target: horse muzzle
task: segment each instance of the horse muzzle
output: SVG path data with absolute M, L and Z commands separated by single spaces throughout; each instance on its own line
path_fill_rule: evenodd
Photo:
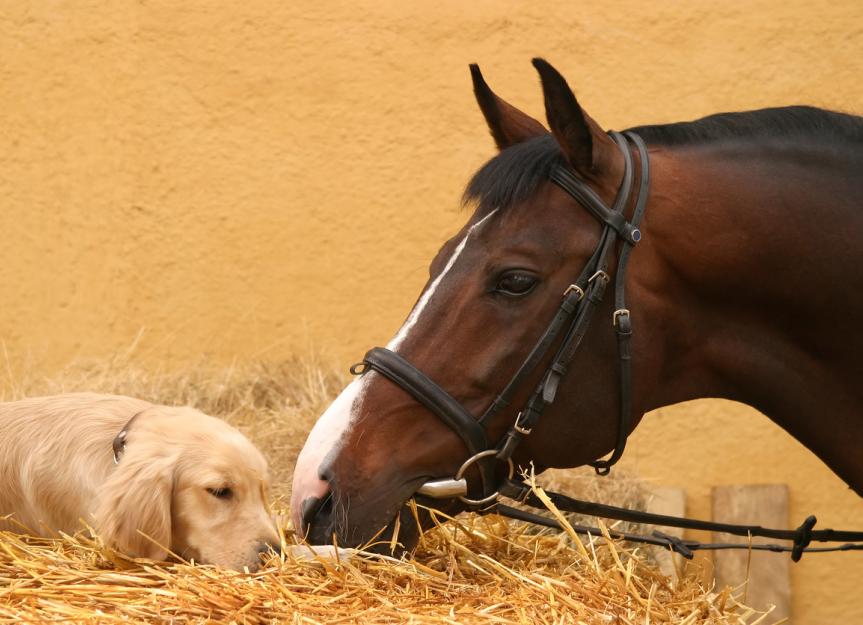
M 406 504 L 426 481 L 424 477 L 414 479 L 401 485 L 364 483 L 362 490 L 356 490 L 360 484 L 355 480 L 349 480 L 350 484 L 346 490 L 341 490 L 337 482 L 329 482 L 330 490 L 322 496 L 312 495 L 299 501 L 294 523 L 299 535 L 312 545 L 333 545 L 361 548 L 368 551 L 390 553 L 394 544 L 399 543 L 400 549 L 412 549 L 416 544 L 419 533 L 416 515 Z M 419 520 L 423 526 L 427 526 L 428 514 L 422 513 Z

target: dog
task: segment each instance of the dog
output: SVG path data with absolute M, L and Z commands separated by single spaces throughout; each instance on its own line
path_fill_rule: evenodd
M 188 407 L 168 407 L 129 397 L 88 393 L 73 393 L 0 403 L 0 529 L 26 531 L 48 537 L 59 531 L 70 534 L 82 529 L 82 520 L 93 527 L 106 545 L 130 556 L 164 561 L 171 554 L 183 559 L 241 570 L 257 570 L 265 553 L 279 550 L 280 538 L 267 507 L 267 463 L 256 447 L 240 432 L 224 422 Z

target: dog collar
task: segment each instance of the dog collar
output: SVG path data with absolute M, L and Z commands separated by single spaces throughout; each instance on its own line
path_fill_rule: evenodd
M 140 411 L 131 417 L 121 430 L 115 437 L 112 442 L 113 459 L 115 464 L 119 464 L 120 459 L 125 449 L 128 432 L 132 424 L 135 420 L 143 411 Z

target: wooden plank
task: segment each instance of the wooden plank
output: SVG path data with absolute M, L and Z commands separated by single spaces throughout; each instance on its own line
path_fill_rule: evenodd
M 647 507 L 647 511 L 652 513 L 680 517 L 685 516 L 686 496 L 684 489 L 662 486 L 648 486 L 649 497 Z M 675 581 L 678 579 L 678 571 L 682 571 L 684 562 L 682 556 L 667 550 L 657 550 L 654 555 L 656 561 L 661 572 Z M 681 538 L 683 537 L 683 529 L 661 527 L 657 529 L 667 534 Z
M 745 604 L 759 610 L 767 610 L 771 605 L 775 606 L 768 622 L 791 617 L 790 558 L 788 554 L 780 554 L 768 552 L 750 552 L 746 550 L 728 550 L 713 552 L 714 571 L 717 587 L 731 586 Z M 712 488 L 712 513 L 714 521 L 744 524 L 756 524 L 768 527 L 787 528 L 789 513 L 789 492 L 786 484 L 763 484 L 759 485 L 740 485 L 716 487 Z M 747 542 L 746 538 L 735 537 L 724 533 L 714 533 L 713 540 L 717 542 Z M 768 539 L 752 538 L 753 542 L 775 542 Z

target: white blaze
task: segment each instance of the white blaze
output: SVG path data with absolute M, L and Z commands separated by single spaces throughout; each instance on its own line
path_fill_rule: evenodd
M 338 447 L 355 420 L 368 377 L 364 376 L 351 382 L 328 408 L 318 420 L 310 433 L 298 458 L 293 477 L 291 509 L 295 529 L 299 529 L 302 502 L 310 497 L 323 498 L 329 490 L 328 483 L 319 477 L 320 467 L 325 458 Z M 434 295 L 443 278 L 449 273 L 464 250 L 472 233 L 495 213 L 495 209 L 471 227 L 456 248 L 442 271 L 432 282 L 422 295 L 400 330 L 387 346 L 391 350 L 395 351 L 403 343 Z
M 319 477 L 320 468 L 324 459 L 339 442 L 348 429 L 355 406 L 361 399 L 367 378 L 361 377 L 350 383 L 319 418 L 310 433 L 298 457 L 293 476 L 291 506 L 294 528 L 299 531 L 301 527 L 300 519 L 302 503 L 309 497 L 322 498 L 326 495 L 329 489 L 328 483 Z
M 442 271 L 432 282 L 422 295 L 407 319 L 394 338 L 388 343 L 387 348 L 394 352 L 403 343 L 411 329 L 415 326 L 421 314 L 426 307 L 433 296 L 444 277 L 448 274 L 463 251 L 472 233 L 487 220 L 499 210 L 495 209 L 471 227 L 465 236 L 456 248 Z

